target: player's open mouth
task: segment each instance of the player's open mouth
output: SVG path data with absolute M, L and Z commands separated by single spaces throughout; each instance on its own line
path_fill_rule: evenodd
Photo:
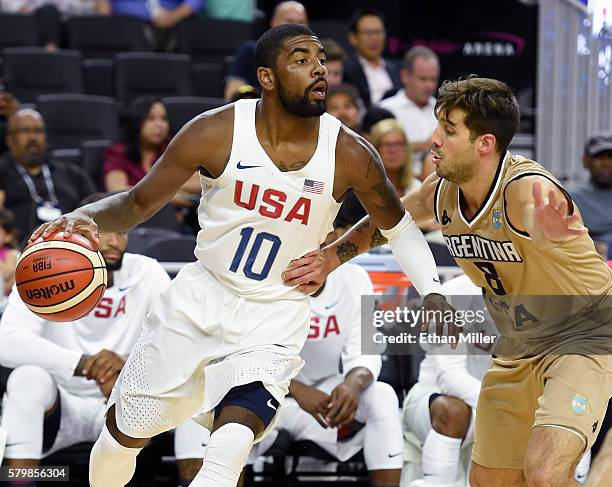
M 432 158 L 432 162 L 435 164 L 441 160 L 441 157 L 432 151 L 431 150 Z
M 316 97 L 322 99 L 324 99 L 326 94 L 327 89 L 327 85 L 326 82 L 322 81 L 317 83 L 316 83 L 310 91 Z

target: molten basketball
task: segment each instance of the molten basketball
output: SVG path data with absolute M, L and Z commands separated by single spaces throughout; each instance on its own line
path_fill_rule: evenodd
M 44 240 L 40 238 L 25 248 L 17 264 L 15 277 L 16 285 L 19 295 L 28 308 L 37 315 L 49 321 L 58 322 L 72 321 L 83 317 L 95 307 L 103 296 L 107 283 L 107 270 L 102 256 L 87 239 L 77 234 L 73 234 L 66 239 L 61 231 Z

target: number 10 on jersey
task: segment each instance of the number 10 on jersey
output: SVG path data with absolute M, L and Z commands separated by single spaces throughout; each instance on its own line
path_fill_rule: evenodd
M 276 235 L 266 232 L 260 232 L 255 237 L 252 244 L 243 267 L 243 272 L 246 277 L 254 280 L 261 281 L 266 278 L 277 255 L 281 244 L 281 239 Z M 240 231 L 241 238 L 235 254 L 230 266 L 230 271 L 236 273 L 241 265 L 244 256 L 250 243 L 252 235 L 254 231 L 254 227 L 245 227 Z M 270 250 L 262 269 L 258 272 L 253 271 L 253 266 L 264 241 L 269 241 L 271 244 Z

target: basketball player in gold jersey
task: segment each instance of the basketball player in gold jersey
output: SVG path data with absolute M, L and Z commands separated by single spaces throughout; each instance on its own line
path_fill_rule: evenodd
M 612 391 L 611 341 L 612 316 L 604 301 L 612 292 L 612 273 L 597 254 L 578 211 L 558 181 L 539 164 L 506 151 L 519 123 L 519 107 L 508 85 L 493 79 L 472 78 L 446 83 L 441 87 L 435 111 L 439 122 L 431 140 L 436 170 L 419 189 L 401 200 L 417 223 L 438 219 L 449 250 L 466 274 L 481 288 L 502 336 L 493 365 L 484 378 L 478 403 L 470 480 L 472 487 L 546 486 L 550 487 L 578 485 L 573 478 L 577 463 L 596 438 Z M 381 234 L 366 218 L 338 241 L 325 248 L 325 262 L 310 254 L 291 263 L 283 277 L 287 284 L 300 284 L 307 293 L 317 287 L 331 270 L 356 255 L 385 242 Z

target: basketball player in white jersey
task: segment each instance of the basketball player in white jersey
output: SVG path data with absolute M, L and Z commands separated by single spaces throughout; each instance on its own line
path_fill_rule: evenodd
M 179 132 L 145 178 L 128 191 L 84 207 L 40 227 L 32 238 L 62 229 L 84 235 L 95 242 L 97 231 L 122 231 L 145 220 L 161 208 L 195 171 L 200 171 L 203 192 L 199 210 L 200 230 L 195 251 L 198 261 L 184 267 L 149 314 L 142 335 L 121 374 L 110 397 L 106 425 L 91 454 L 90 482 L 93 487 L 125 486 L 133 474 L 137 454 L 152 436 L 170 429 L 193 415 L 212 430 L 200 471 L 191 486 L 234 487 L 251 448 L 272 426 L 274 416 L 303 362 L 298 355 L 308 333 L 308 297 L 297 288 L 284 285 L 280 275 L 291 260 L 311 251 L 318 255 L 345 193 L 352 188 L 391 244 L 429 309 L 448 307 L 442 295 L 433 257 L 424 239 L 401 204 L 385 174 L 379 155 L 368 143 L 325 112 L 326 75 L 325 54 L 319 40 L 309 28 L 289 23 L 271 29 L 259 39 L 255 52 L 258 79 L 262 87 L 262 100 L 243 100 L 196 117 Z
M 398 486 L 403 456 L 403 447 L 397 397 L 392 387 L 377 380 L 382 364 L 380 355 L 361 355 L 361 296 L 374 295 L 372 283 L 366 271 L 357 265 L 348 264 L 329 276 L 321 290 L 310 298 L 311 315 L 309 336 L 300 355 L 306 362 L 299 375 L 291 381 L 289 389 L 291 398 L 287 399 L 277 421 L 276 428 L 287 430 L 294 440 L 311 440 L 340 461 L 346 461 L 362 450 L 372 486 Z M 257 452 L 263 454 L 276 438 L 273 434 L 263 440 Z
M 126 253 L 127 233 L 100 233 L 99 249 L 105 260 L 108 271 L 108 287 L 97 307 L 86 316 L 73 322 L 64 324 L 51 323 L 35 315 L 28 310 L 16 291 L 10 294 L 8 305 L 0 320 L 0 364 L 14 369 L 9 377 L 3 405 L 2 428 L 7 431 L 6 464 L 15 467 L 37 466 L 40 459 L 79 442 L 95 441 L 102 429 L 107 398 L 117 377 L 140 333 L 145 316 L 170 280 L 163 268 L 154 260 L 144 256 Z

